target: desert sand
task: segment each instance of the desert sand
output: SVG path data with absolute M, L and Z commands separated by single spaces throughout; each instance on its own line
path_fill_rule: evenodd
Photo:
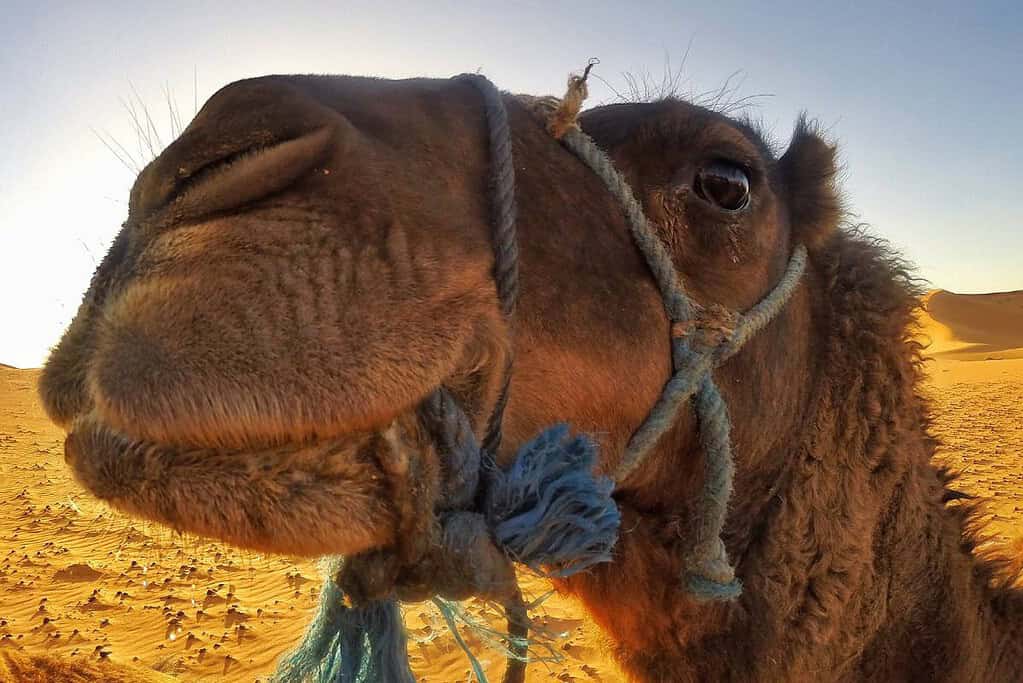
M 0 680 L 20 680 L 14 668 L 38 655 L 56 655 L 93 672 L 88 680 L 115 680 L 117 663 L 145 672 L 149 680 L 210 681 L 264 681 L 278 656 L 298 640 L 316 604 L 320 577 L 316 562 L 248 553 L 204 539 L 179 536 L 161 527 L 126 518 L 87 496 L 73 481 L 63 463 L 63 433 L 46 419 L 34 392 L 38 371 L 0 367 Z M 962 472 L 961 487 L 991 501 L 993 542 L 1018 555 L 1023 554 L 1023 292 L 983 295 L 960 295 L 939 291 L 927 295 L 928 314 L 921 316 L 921 336 L 929 340 L 928 387 L 936 409 L 935 432 L 944 442 L 938 459 Z M 570 601 L 554 593 L 534 611 L 535 627 L 550 635 L 549 650 L 536 650 L 552 661 L 531 665 L 529 681 L 621 681 L 600 633 Z M 413 605 L 406 614 L 413 640 L 409 650 L 419 681 L 442 683 L 469 681 L 470 666 L 435 612 Z M 493 679 L 499 680 L 502 655 L 464 632 Z M 541 578 L 523 576 L 524 588 L 531 598 L 543 597 L 551 589 Z M 469 602 L 468 613 L 483 621 L 491 611 L 482 603 Z M 70 674 L 50 674 L 53 681 Z
M 937 459 L 961 474 L 959 488 L 986 500 L 991 517 L 985 531 L 994 535 L 993 542 L 1004 547 L 1011 556 L 1023 562 L 1023 291 L 988 294 L 963 295 L 939 290 L 925 296 L 926 314 L 920 317 L 922 339 L 928 346 L 928 390 L 935 407 L 934 433 L 942 443 Z
M 298 641 L 317 604 L 321 575 L 316 561 L 258 555 L 204 539 L 178 535 L 162 527 L 123 516 L 87 495 L 73 480 L 63 462 L 63 432 L 48 421 L 36 397 L 35 384 L 40 371 L 0 368 L 0 682 L 25 680 L 14 667 L 39 666 L 30 657 L 45 654 L 80 663 L 82 679 L 66 671 L 52 672 L 36 680 L 114 680 L 113 661 L 153 672 L 152 680 L 185 681 L 265 681 L 279 656 Z M 534 628 L 549 635 L 548 644 L 533 651 L 551 662 L 538 662 L 530 666 L 529 681 L 620 681 L 599 634 L 574 604 L 554 593 L 534 613 Z M 407 610 L 406 619 L 411 636 L 410 655 L 415 673 L 422 683 L 452 683 L 470 680 L 470 665 L 433 607 L 416 605 Z M 504 656 L 463 629 L 463 634 L 493 680 L 500 680 Z M 477 600 L 465 605 L 470 617 L 501 627 L 495 611 Z M 542 599 L 551 589 L 541 578 L 522 576 L 526 599 Z

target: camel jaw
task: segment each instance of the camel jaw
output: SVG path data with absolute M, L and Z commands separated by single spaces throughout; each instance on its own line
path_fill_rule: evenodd
M 90 414 L 74 419 L 65 442 L 65 460 L 77 480 L 92 494 L 120 511 L 166 525 L 177 531 L 192 533 L 258 551 L 311 557 L 329 554 L 350 555 L 395 543 L 400 505 L 410 495 L 409 474 L 421 471 L 420 463 L 434 461 L 433 449 L 421 430 L 413 413 L 400 417 L 385 428 L 307 442 L 240 450 L 183 447 L 142 440 L 125 435 Z

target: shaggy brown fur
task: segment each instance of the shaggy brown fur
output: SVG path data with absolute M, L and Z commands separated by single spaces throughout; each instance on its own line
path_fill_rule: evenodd
M 502 458 L 548 423 L 565 419 L 600 438 L 603 471 L 611 471 L 669 375 L 668 329 L 655 288 L 615 205 L 597 178 L 546 134 L 523 103 L 509 100 L 518 178 L 522 297 L 513 333 L 497 313 L 487 218 L 486 134 L 478 94 L 464 82 L 320 77 L 271 77 L 233 84 L 212 97 L 186 132 L 137 179 L 128 220 L 41 379 L 42 399 L 55 420 L 69 427 L 68 460 L 83 484 L 114 505 L 170 524 L 269 551 L 344 553 L 408 544 L 443 463 L 421 443 L 411 416 L 417 403 L 442 382 L 458 394 L 481 428 L 493 404 L 509 348 L 517 350 Z M 726 541 L 746 590 L 737 604 L 695 604 L 682 588 L 680 575 L 701 476 L 694 417 L 685 412 L 647 464 L 615 493 L 625 518 L 614 562 L 561 585 L 579 596 L 617 645 L 622 665 L 636 681 L 1016 680 L 1023 651 L 1023 597 L 1003 586 L 962 545 L 963 519 L 943 506 L 944 482 L 932 465 L 927 406 L 918 393 L 920 354 L 905 332 L 917 297 L 905 268 L 882 244 L 855 230 L 841 230 L 833 148 L 803 121 L 780 159 L 751 127 L 681 101 L 601 106 L 580 119 L 629 179 L 698 302 L 743 311 L 769 291 L 798 241 L 811 252 L 806 279 L 782 314 L 716 374 L 733 419 L 737 474 Z M 725 213 L 700 198 L 692 185 L 698 169 L 715 160 L 741 165 L 750 176 L 752 202 L 743 212 Z M 386 435 L 401 427 L 410 457 Z

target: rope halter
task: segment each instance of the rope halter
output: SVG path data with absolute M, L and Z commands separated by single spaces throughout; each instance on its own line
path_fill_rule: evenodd
M 389 598 L 360 605 L 347 604 L 345 589 L 373 572 L 373 562 L 333 560 L 318 613 L 300 646 L 281 661 L 274 680 L 346 683 L 412 683 L 398 599 L 420 600 L 432 597 L 468 657 L 479 682 L 486 683 L 485 673 L 455 629 L 456 607 L 436 594 L 454 596 L 479 595 L 503 604 L 508 618 L 506 683 L 522 683 L 528 658 L 528 617 L 515 577 L 513 562 L 562 578 L 611 560 L 621 518 L 611 492 L 640 468 L 690 398 L 694 400 L 705 478 L 696 502 L 695 538 L 687 551 L 682 586 L 698 600 L 735 600 L 743 589 L 730 563 L 721 536 L 732 491 L 733 467 L 728 409 L 714 381 L 713 370 L 733 356 L 784 307 L 798 285 L 808 257 L 804 246 L 795 247 L 784 273 L 766 297 L 741 316 L 718 307 L 701 307 L 689 298 L 668 251 L 652 229 L 630 187 L 606 155 L 577 125 L 576 119 L 587 94 L 586 78 L 595 61 L 579 76 L 572 76 L 563 100 L 529 98 L 534 111 L 544 112 L 547 131 L 599 176 L 621 207 L 631 234 L 657 284 L 668 319 L 673 372 L 649 414 L 629 440 L 622 460 L 611 480 L 592 475 L 597 459 L 595 444 L 585 436 L 571 436 L 566 425 L 552 426 L 521 447 L 507 470 L 498 467 L 495 460 L 511 378 L 511 361 L 504 369 L 502 388 L 480 447 L 463 410 L 444 388 L 436 391 L 419 410 L 441 457 L 457 465 L 438 514 L 438 532 L 428 564 L 436 570 L 428 581 L 420 573 L 415 591 L 398 583 Z M 488 79 L 476 73 L 454 77 L 471 84 L 481 93 L 488 130 L 494 275 L 501 310 L 511 323 L 519 291 L 513 151 L 504 97 Z

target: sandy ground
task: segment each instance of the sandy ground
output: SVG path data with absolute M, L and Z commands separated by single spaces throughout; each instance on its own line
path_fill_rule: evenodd
M 961 488 L 989 501 L 992 515 L 988 529 L 1014 555 L 1023 554 L 1023 291 L 976 295 L 962 295 L 938 290 L 927 295 L 925 304 L 928 314 L 921 318 L 922 337 L 929 342 L 929 392 L 935 407 L 934 433 L 943 443 L 938 459 L 961 472 Z
M 157 525 L 129 519 L 89 497 L 73 480 L 63 462 L 63 432 L 47 421 L 35 393 L 38 371 L 0 368 L 0 653 L 11 647 L 25 654 L 56 654 L 83 661 L 108 660 L 141 666 L 187 681 L 265 681 L 279 655 L 297 642 L 316 605 L 321 576 L 316 562 L 257 555 L 203 539 L 179 536 Z M 529 681 L 620 681 L 598 632 L 568 600 L 553 594 L 534 613 L 535 627 L 551 634 L 552 651 L 540 653 L 561 661 L 531 664 Z M 414 669 L 423 683 L 452 683 L 469 679 L 469 664 L 433 608 L 414 606 L 405 617 L 415 641 L 409 649 Z M 463 632 L 494 681 L 499 679 L 503 655 Z M 537 577 L 522 577 L 527 598 L 541 598 L 551 587 Z M 469 614 L 482 621 L 497 613 L 478 602 L 469 602 Z M 0 660 L 0 682 L 5 678 Z
M 160 527 L 122 517 L 90 498 L 73 482 L 63 464 L 62 432 L 47 421 L 34 393 L 38 371 L 0 368 L 0 653 L 57 654 L 78 662 L 121 662 L 168 675 L 168 680 L 207 681 L 263 681 L 279 655 L 297 641 L 315 605 L 320 578 L 314 562 L 256 555 L 205 540 L 178 536 Z M 927 299 L 932 314 L 922 319 L 922 333 L 932 338 L 929 388 L 937 412 L 935 430 L 945 444 L 939 457 L 963 472 L 963 487 L 996 502 L 992 529 L 1008 547 L 1022 548 L 1023 538 L 1023 292 L 972 297 L 936 292 Z M 560 661 L 531 665 L 529 681 L 621 681 L 598 631 L 566 600 L 554 594 L 535 613 L 536 626 L 556 636 L 550 654 Z M 422 682 L 452 683 L 469 679 L 469 666 L 436 614 L 415 606 L 407 616 L 415 641 L 410 648 L 414 668 Z M 474 647 L 493 678 L 499 680 L 501 654 L 476 642 Z M 534 598 L 550 590 L 542 580 L 527 576 L 523 587 Z M 486 606 L 471 602 L 469 613 L 485 618 Z

